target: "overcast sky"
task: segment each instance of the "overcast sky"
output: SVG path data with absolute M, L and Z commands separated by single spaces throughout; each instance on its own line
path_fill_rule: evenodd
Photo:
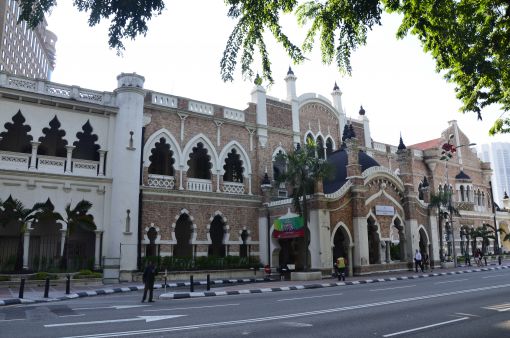
M 166 0 L 167 7 L 163 14 L 150 22 L 147 37 L 140 36 L 134 41 L 126 41 L 126 50 L 121 58 L 108 47 L 107 22 L 91 29 L 87 23 L 88 16 L 72 7 L 71 1 L 60 1 L 48 19 L 49 27 L 58 36 L 56 68 L 51 78 L 55 82 L 103 91 L 113 91 L 116 86 L 116 76 L 122 72 L 135 72 L 145 77 L 145 88 L 161 92 L 240 109 L 246 108 L 254 82 L 242 78 L 239 71 L 233 83 L 223 83 L 220 77 L 219 64 L 227 39 L 234 25 L 233 21 L 226 16 L 227 8 L 222 0 Z M 399 21 L 399 17 L 383 16 L 383 25 L 370 32 L 367 44 L 352 55 L 352 76 L 342 76 L 333 65 L 322 65 L 318 48 L 308 56 L 310 60 L 300 65 L 292 65 L 282 49 L 268 36 L 270 54 L 275 82 L 268 90 L 268 95 L 285 99 L 286 93 L 284 77 L 290 64 L 297 78 L 297 93 L 316 92 L 329 98 L 336 80 L 343 93 L 342 98 L 348 117 L 357 118 L 361 103 L 370 121 L 372 137 L 375 141 L 397 145 L 400 131 L 406 145 L 437 138 L 448 125 L 448 120 L 456 119 L 471 141 L 479 144 L 499 141 L 509 142 L 510 136 L 488 137 L 488 131 L 493 121 L 501 114 L 495 106 L 484 112 L 484 122 L 477 121 L 474 113 L 464 115 L 458 112 L 461 103 L 456 99 L 453 85 L 448 85 L 436 71 L 431 56 L 424 53 L 415 37 L 397 40 L 395 34 Z M 301 44 L 305 30 L 295 25 L 295 17 L 284 17 L 285 29 L 295 44 Z M 254 70 L 260 70 L 260 65 L 254 64 Z

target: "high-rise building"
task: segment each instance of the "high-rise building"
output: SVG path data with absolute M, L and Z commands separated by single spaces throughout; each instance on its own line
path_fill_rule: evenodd
M 5 71 L 17 75 L 40 79 L 50 79 L 55 66 L 55 45 L 57 38 L 55 34 L 45 28 L 48 26 L 45 18 L 38 27 L 33 30 L 29 28 L 26 22 L 16 23 L 20 13 L 20 8 L 17 2 L 13 0 L 0 0 L 0 71 Z
M 479 156 L 483 161 L 490 162 L 493 170 L 492 177 L 492 184 L 494 196 L 494 201 L 500 206 L 502 206 L 503 197 L 505 192 L 510 193 L 510 143 L 494 142 L 496 143 L 484 144 L 479 147 Z

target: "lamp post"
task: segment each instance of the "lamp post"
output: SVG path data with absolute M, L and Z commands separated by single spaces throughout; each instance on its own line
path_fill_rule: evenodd
M 446 181 L 448 192 L 448 204 L 449 220 L 449 224 L 451 231 L 452 253 L 454 263 L 454 267 L 457 267 L 457 261 L 455 245 L 455 233 L 453 223 L 453 215 L 452 196 L 453 190 L 450 186 L 449 182 L 448 161 L 452 158 L 454 153 L 456 152 L 458 148 L 466 146 L 473 146 L 477 144 L 475 143 L 466 144 L 460 145 L 455 145 L 451 143 L 454 136 L 454 134 L 450 134 L 447 142 L 442 145 L 442 149 L 441 156 L 440 160 L 445 160 Z

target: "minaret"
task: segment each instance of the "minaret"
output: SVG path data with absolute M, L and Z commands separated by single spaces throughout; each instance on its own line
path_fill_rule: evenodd
M 105 232 L 103 238 L 105 251 L 102 255 L 108 258 L 120 258 L 120 270 L 129 272 L 137 269 L 137 239 L 139 204 L 139 184 L 143 119 L 143 113 L 145 92 L 143 88 L 145 78 L 134 73 L 122 73 L 117 77 L 118 87 L 115 91 L 118 110 L 114 120 L 114 132 L 112 136 L 111 147 L 108 152 L 112 178 L 111 203 L 109 224 L 105 225 Z M 130 223 L 130 231 L 126 227 L 126 223 Z
M 293 139 L 294 146 L 295 145 L 300 142 L 300 134 L 299 111 L 299 103 L 297 99 L 296 88 L 296 82 L 297 78 L 292 70 L 290 65 L 285 80 L 287 84 L 287 100 L 291 103 L 292 115 Z
M 371 135 L 369 121 L 365 114 L 365 110 L 361 104 L 359 112 L 360 118 L 361 119 L 363 123 L 364 135 L 364 139 L 365 147 L 368 148 L 373 148 L 372 145 Z
M 267 119 L 266 96 L 266 90 L 262 86 L 262 80 L 258 74 L 257 75 L 254 82 L 255 86 L 251 92 L 252 98 L 252 102 L 256 104 L 256 112 L 257 134 L 258 138 L 260 147 L 265 148 L 267 143 L 268 136 L 267 131 Z
M 340 131 L 344 130 L 344 128 L 346 124 L 346 116 L 344 111 L 343 110 L 342 105 L 342 101 L 341 99 L 342 93 L 339 87 L 335 81 L 333 91 L 331 94 L 334 108 L 337 110 L 339 118 L 339 129 Z

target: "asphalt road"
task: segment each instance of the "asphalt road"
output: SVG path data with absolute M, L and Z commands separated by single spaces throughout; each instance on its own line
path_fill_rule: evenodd
M 141 292 L 87 298 L 47 304 L 11 306 L 0 309 L 0 337 L 138 337 L 238 337 L 242 336 L 263 337 L 433 337 L 510 337 L 510 270 L 501 270 L 409 280 L 305 290 L 176 300 L 158 300 L 154 303 L 140 303 Z

